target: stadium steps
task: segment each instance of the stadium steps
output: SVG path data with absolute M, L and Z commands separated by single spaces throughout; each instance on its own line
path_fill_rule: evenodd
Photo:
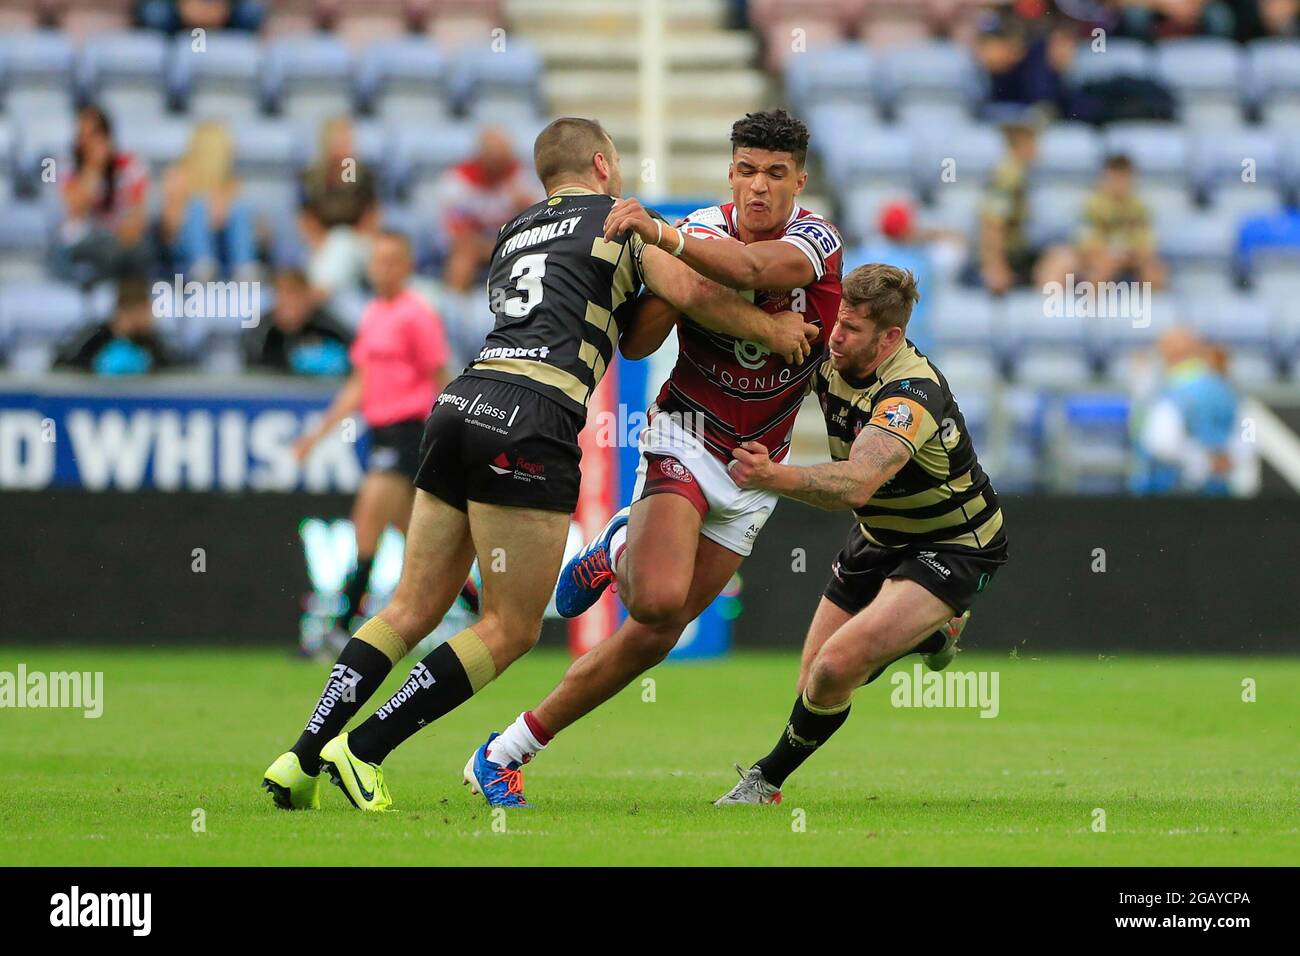
M 670 162 L 668 188 L 670 195 L 715 197 L 725 190 L 725 172 L 729 158 L 728 133 L 733 120 L 771 101 L 772 83 L 756 66 L 760 50 L 752 32 L 726 28 L 728 6 L 725 0 L 667 0 L 668 21 L 665 30 L 670 72 L 667 78 Z M 514 0 L 506 6 L 513 29 L 539 51 L 546 68 L 541 87 L 550 115 L 592 116 L 601 120 L 613 136 L 625 158 L 625 175 L 632 176 L 640 163 L 638 115 L 640 87 L 638 69 L 640 52 L 639 5 L 635 0 Z M 575 44 L 575 34 L 585 40 Z

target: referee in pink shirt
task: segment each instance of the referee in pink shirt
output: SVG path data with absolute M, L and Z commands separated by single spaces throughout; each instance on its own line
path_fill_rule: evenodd
M 346 605 L 335 623 L 335 632 L 326 637 L 329 644 L 346 642 L 367 589 L 374 556 L 381 534 L 390 523 L 406 534 L 414 496 L 413 480 L 420 464 L 420 445 L 426 420 L 440 391 L 450 378 L 446 370 L 449 354 L 441 319 L 424 299 L 406 286 L 413 267 L 409 241 L 399 232 L 382 232 L 376 239 L 369 267 L 369 281 L 376 295 L 363 312 L 359 330 L 349 354 L 353 371 L 318 425 L 295 443 L 295 455 L 301 462 L 317 442 L 359 409 L 372 435 L 367 470 L 353 506 L 352 519 L 356 535 L 357 565 L 345 588 Z

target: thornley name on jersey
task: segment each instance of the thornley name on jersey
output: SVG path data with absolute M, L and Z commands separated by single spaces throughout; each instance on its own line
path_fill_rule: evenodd
M 500 251 L 500 256 L 505 257 L 520 249 L 537 244 L 572 234 L 583 217 L 579 215 L 571 217 L 541 226 L 535 226 L 510 238 Z

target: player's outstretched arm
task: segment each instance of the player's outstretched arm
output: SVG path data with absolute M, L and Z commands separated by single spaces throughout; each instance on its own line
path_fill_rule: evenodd
M 769 314 L 748 302 L 735 292 L 705 278 L 658 248 L 646 244 L 641 255 L 641 269 L 647 288 L 703 326 L 740 339 L 757 341 L 791 364 L 800 364 L 810 354 L 811 344 L 820 335 L 817 327 L 804 321 L 802 316 L 792 312 Z
M 631 229 L 650 247 L 668 251 L 700 274 L 726 287 L 742 290 L 791 290 L 804 287 L 815 281 L 817 275 L 811 260 L 798 246 L 783 240 L 761 241 L 747 244 L 731 239 L 701 239 L 671 226 L 654 217 L 634 197 L 617 201 L 608 214 L 605 225 L 605 238 L 609 240 Z
M 626 359 L 635 360 L 645 358 L 657 351 L 674 327 L 681 312 L 674 306 L 654 293 L 643 293 L 629 307 L 629 317 L 621 324 L 619 351 Z
M 853 509 L 865 505 L 882 485 L 901 469 L 911 457 L 911 449 L 901 440 L 878 428 L 866 427 L 856 438 L 846 461 L 807 466 L 789 466 L 770 462 L 767 448 L 756 442 L 748 442 L 733 450 L 733 460 L 727 468 L 734 482 L 742 488 L 764 488 L 827 510 Z

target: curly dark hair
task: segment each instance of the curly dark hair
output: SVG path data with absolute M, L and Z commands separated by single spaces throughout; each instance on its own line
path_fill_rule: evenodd
M 809 139 L 809 131 L 804 123 L 783 109 L 777 109 L 747 114 L 733 124 L 731 135 L 733 150 L 743 147 L 790 152 L 799 168 L 805 164 Z

